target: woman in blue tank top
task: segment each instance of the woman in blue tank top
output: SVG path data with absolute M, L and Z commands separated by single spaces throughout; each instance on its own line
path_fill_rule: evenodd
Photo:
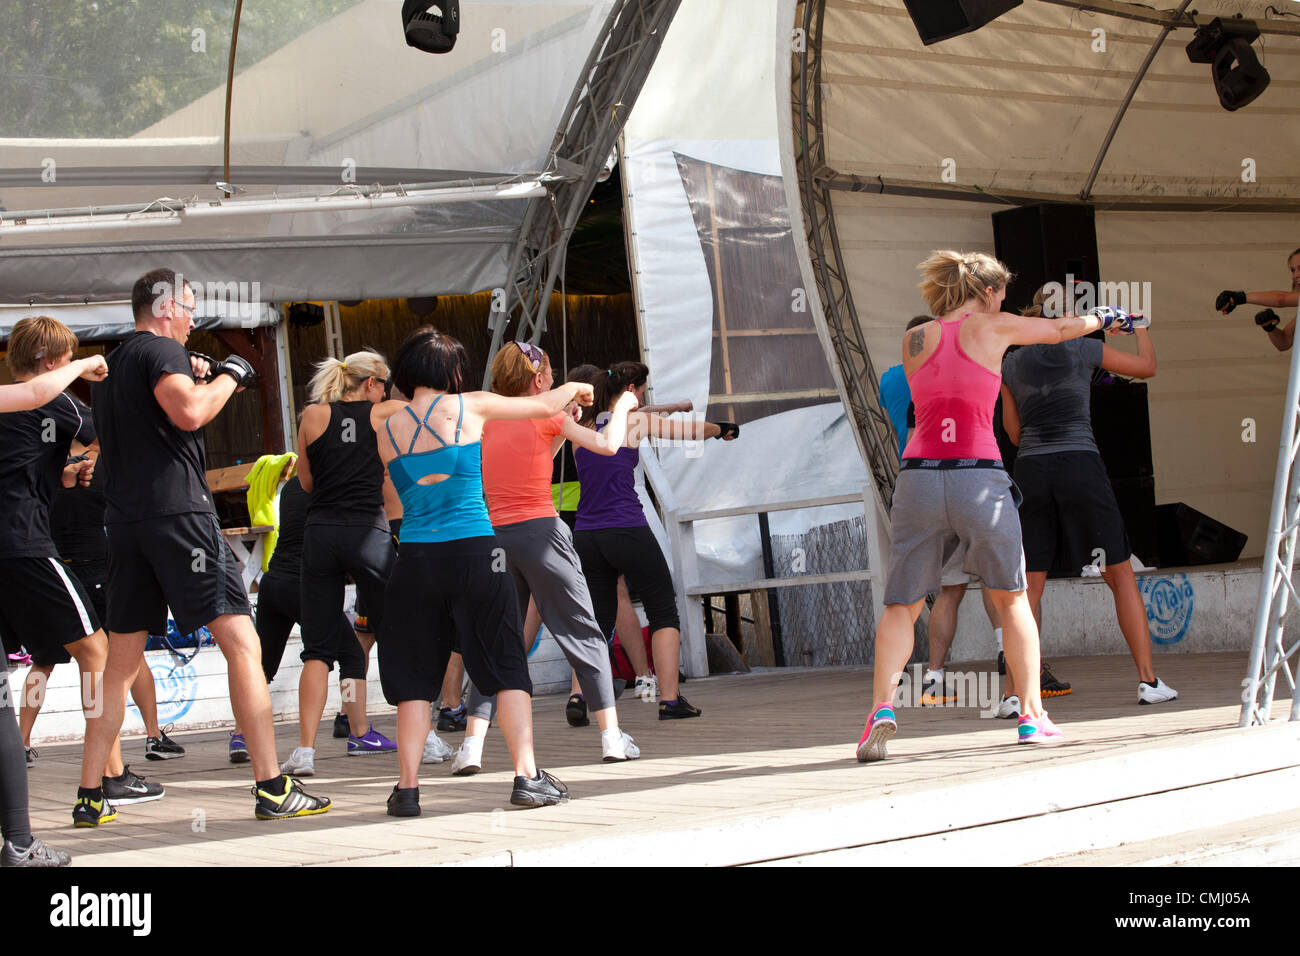
M 468 357 L 460 342 L 427 326 L 412 333 L 399 349 L 393 365 L 393 383 L 412 402 L 384 422 L 378 448 L 403 506 L 402 545 L 386 591 L 384 625 L 378 634 L 381 680 L 386 699 L 398 709 L 397 734 L 400 776 L 387 804 L 392 816 L 419 816 L 418 770 L 431 721 L 431 702 L 438 698 L 449 655 L 457 644 L 471 680 L 484 695 L 497 697 L 499 721 L 516 769 L 511 804 L 534 808 L 568 801 L 568 791 L 558 779 L 536 767 L 532 746 L 531 691 L 516 593 L 503 550 L 498 547 L 484 502 L 479 441 L 485 421 L 552 417 L 574 400 L 583 406 L 591 404 L 592 386 L 574 382 L 536 396 L 507 397 L 487 392 L 461 392 L 468 375 Z

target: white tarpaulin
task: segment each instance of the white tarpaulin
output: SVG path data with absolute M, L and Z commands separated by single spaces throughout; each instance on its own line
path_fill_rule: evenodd
M 182 216 L 179 224 L 146 226 L 157 200 L 239 203 L 276 196 L 357 196 L 377 185 L 410 187 L 525 180 L 542 172 L 556 128 L 587 56 L 612 5 L 611 0 L 463 1 L 458 43 L 448 55 L 429 55 L 405 46 L 399 0 L 328 4 L 338 15 L 305 18 L 308 28 L 270 50 L 258 45 L 258 0 L 244 4 L 232 106 L 229 177 L 238 194 L 224 199 L 214 185 L 224 177 L 222 148 L 229 36 L 212 35 L 183 65 L 208 77 L 208 93 L 124 135 L 71 137 L 61 131 L 58 90 L 41 88 L 45 108 L 30 111 L 25 128 L 2 130 L 0 157 L 0 301 L 67 301 L 120 298 L 145 269 L 165 264 L 201 281 L 259 282 L 269 302 L 312 297 L 350 299 L 465 293 L 501 285 L 527 199 L 513 198 L 344 211 Z M 129 66 L 93 70 L 94 57 L 62 61 L 61 70 L 73 72 L 78 95 L 111 102 L 121 86 L 138 78 Z M 119 218 L 130 208 L 136 221 L 103 228 L 24 234 L 22 222 L 48 224 L 44 211 L 93 207 Z M 246 47 L 269 54 L 252 63 L 241 58 Z M 40 81 L 16 75 L 6 80 L 20 89 Z

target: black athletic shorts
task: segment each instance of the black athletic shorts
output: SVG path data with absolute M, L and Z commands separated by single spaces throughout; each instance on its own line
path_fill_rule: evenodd
M 279 668 L 293 626 L 301 621 L 300 581 L 296 576 L 269 571 L 262 576 L 259 584 L 255 623 L 261 647 L 263 670 L 268 683 L 272 682 Z M 346 617 L 340 612 L 338 616 L 337 657 L 341 679 L 366 679 L 368 661 L 355 634 Z M 333 661 L 326 661 L 332 670 Z
M 1050 572 L 1058 559 L 1071 575 L 1078 576 L 1085 565 L 1096 564 L 1108 565 L 1127 561 L 1132 554 L 1124 523 L 1101 457 L 1097 453 L 1080 451 L 1017 457 L 1014 477 L 1025 498 L 1019 510 L 1027 572 Z
M 523 647 L 521 622 L 514 580 L 502 558 L 496 536 L 483 536 L 439 543 L 404 543 L 387 584 L 383 625 L 378 632 L 380 678 L 386 700 L 392 705 L 411 700 L 437 700 L 451 651 L 462 652 L 467 673 L 483 695 L 491 697 L 503 690 L 533 691 Z
M 36 665 L 53 666 L 71 660 L 65 648 L 100 630 L 100 619 L 85 588 L 73 573 L 56 557 L 0 557 L 0 578 L 4 583 L 4 594 L 0 601 L 0 633 L 4 633 L 6 643 L 15 648 L 20 645 L 26 647 Z
M 216 514 L 199 512 L 181 514 L 107 525 L 109 564 L 107 625 L 110 632 L 166 634 L 169 607 L 181 634 L 189 634 L 225 614 L 251 614 L 251 608 L 237 561 L 221 535 Z

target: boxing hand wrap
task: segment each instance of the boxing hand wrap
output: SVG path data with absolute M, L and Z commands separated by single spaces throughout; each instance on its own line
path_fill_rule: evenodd
M 1216 300 L 1215 309 L 1225 314 L 1229 314 L 1234 310 L 1236 306 L 1246 304 L 1247 300 L 1245 291 L 1240 291 L 1225 290 L 1220 292 Z
M 1101 329 L 1105 331 L 1113 328 L 1122 333 L 1132 333 L 1134 328 L 1134 316 L 1122 309 L 1108 306 L 1093 308 L 1088 314 L 1097 316 L 1102 322 Z
M 258 383 L 258 377 L 256 371 L 248 361 L 237 355 L 232 355 L 213 367 L 213 377 L 224 374 L 232 377 L 238 386 L 246 388 L 255 387 Z
M 216 368 L 219 363 L 215 359 L 208 355 L 197 351 L 189 351 L 188 354 L 191 359 L 198 359 L 207 363 L 209 367 L 208 374 L 200 380 L 207 382 L 212 381 L 216 373 Z
M 713 422 L 720 430 L 719 436 L 714 436 L 720 440 L 730 437 L 738 437 L 740 433 L 740 426 L 732 422 Z
M 1280 321 L 1280 316 L 1272 309 L 1266 309 L 1257 313 L 1255 317 L 1255 323 L 1267 332 L 1271 332 L 1278 328 Z

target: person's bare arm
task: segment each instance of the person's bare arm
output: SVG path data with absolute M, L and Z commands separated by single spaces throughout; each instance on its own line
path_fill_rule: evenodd
M 570 382 L 550 391 L 533 396 L 521 396 L 509 397 L 490 392 L 475 392 L 463 394 L 465 401 L 472 411 L 484 420 L 514 420 L 551 417 L 560 412 L 572 401 L 576 401 L 581 405 L 590 405 L 592 400 L 592 387 L 587 383 Z
M 1246 303 L 1272 308 L 1296 307 L 1300 302 L 1300 291 L 1285 291 L 1275 290 L 1273 291 L 1246 292 Z
M 993 328 L 1005 347 L 1012 345 L 1055 344 L 1081 337 L 1101 329 L 1103 322 L 1101 318 L 1092 314 L 1051 319 L 1019 316 L 1008 313 L 1000 313 L 992 317 Z
M 154 387 L 155 398 L 173 424 L 185 431 L 196 431 L 214 419 L 239 386 L 233 376 L 221 375 L 211 382 L 197 382 L 188 375 L 180 373 L 170 373 L 163 376 Z
M 1294 320 L 1286 326 L 1277 328 L 1267 333 L 1269 340 L 1278 351 L 1285 352 L 1292 348 L 1295 330 L 1296 320 Z
M 1134 332 L 1138 350 L 1136 355 L 1104 344 L 1101 367 L 1106 370 L 1130 378 L 1148 379 L 1154 376 L 1157 370 L 1157 362 L 1153 344 L 1146 329 L 1138 329 Z
M 562 426 L 562 438 L 568 439 L 576 445 L 602 455 L 611 456 L 624 446 L 628 433 L 628 422 L 629 414 L 636 406 L 636 395 L 628 390 L 620 396 L 607 424 L 601 432 L 581 426 L 567 416 Z
M 642 439 L 649 437 L 673 440 L 699 440 L 719 437 L 723 431 L 718 424 L 704 421 L 686 421 L 664 418 L 657 415 L 637 411 L 628 416 L 628 430 L 626 446 L 636 448 Z
M 107 363 L 102 355 L 97 354 L 71 362 L 67 365 L 34 377 L 26 381 L 0 386 L 0 412 L 9 412 L 36 409 L 53 400 L 79 377 L 92 381 L 101 381 L 107 376 Z
M 1001 387 L 1002 409 L 1002 423 L 1009 439 L 1013 445 L 1019 446 L 1020 442 L 1021 423 L 1017 405 L 1008 387 L 1004 383 Z
M 647 414 L 657 414 L 664 415 L 682 412 L 689 412 L 693 410 L 693 402 L 690 400 L 683 400 L 673 403 L 641 406 L 638 410 Z
M 330 410 L 327 404 L 310 405 L 304 410 L 298 431 L 297 448 L 299 481 L 304 490 L 310 494 L 313 489 L 313 482 L 310 459 L 307 453 L 307 446 L 322 434 L 329 422 Z

